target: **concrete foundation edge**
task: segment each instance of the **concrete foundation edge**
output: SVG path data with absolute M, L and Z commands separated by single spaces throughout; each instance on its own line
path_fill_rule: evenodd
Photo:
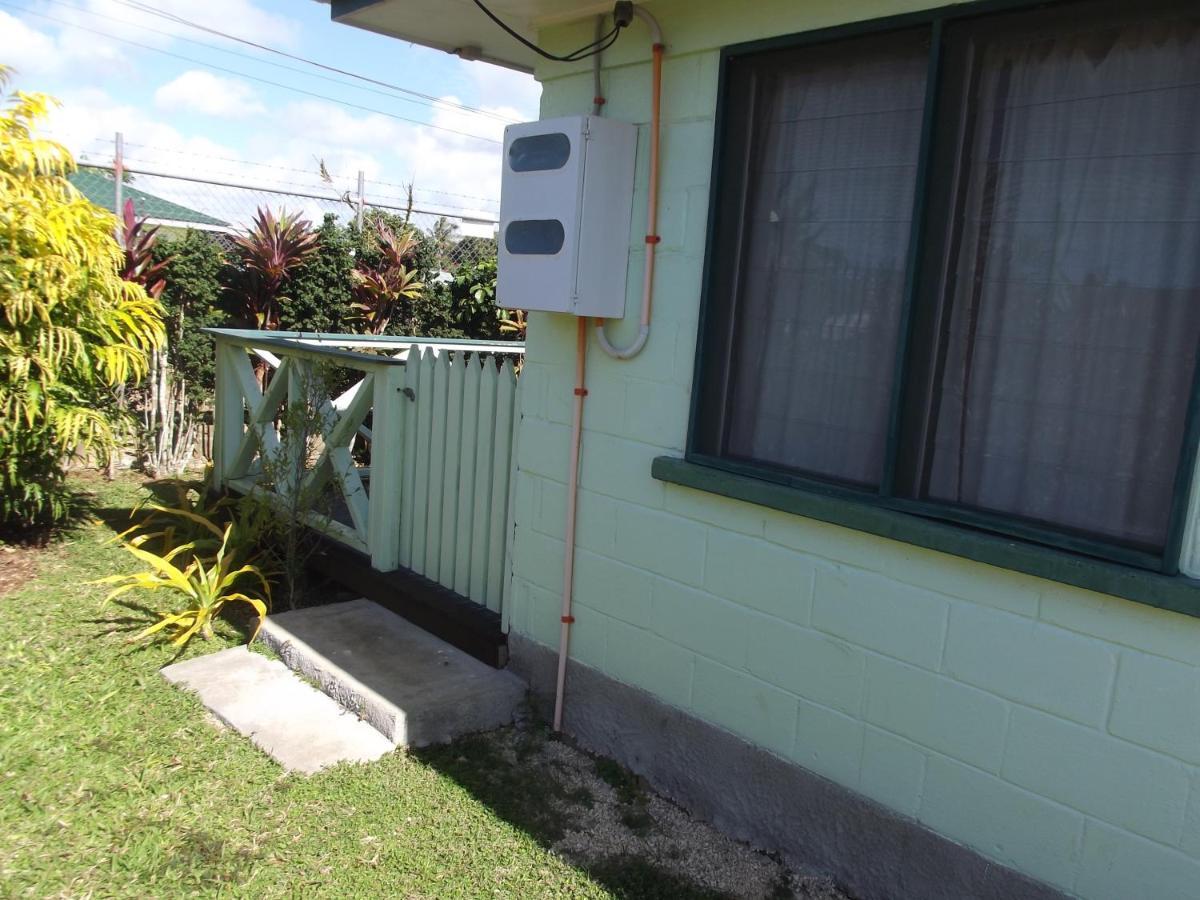
M 564 729 L 587 749 L 615 759 L 643 777 L 661 793 L 725 833 L 765 850 L 776 852 L 794 865 L 826 871 L 858 898 L 920 898 L 934 900 L 1062 900 L 1064 893 L 986 858 L 862 796 L 665 703 L 646 692 L 614 680 L 573 660 L 568 669 Z M 516 633 L 509 634 L 510 668 L 530 684 L 534 710 L 543 716 L 553 705 L 556 652 Z

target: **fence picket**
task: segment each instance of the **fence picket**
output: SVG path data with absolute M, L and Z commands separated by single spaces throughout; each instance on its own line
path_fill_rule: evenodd
M 487 583 L 483 600 L 490 609 L 499 611 L 503 585 L 505 538 L 505 526 L 508 510 L 508 499 L 516 377 L 512 362 L 506 359 L 500 371 L 495 402 L 496 414 L 493 444 L 492 489 L 490 493 L 490 512 Z
M 439 353 L 433 360 L 432 398 L 431 409 L 432 414 L 429 459 L 429 480 L 426 549 L 422 567 L 419 572 L 434 580 L 438 578 L 442 532 L 442 503 L 446 469 L 446 416 L 450 370 L 449 365 L 450 353 Z
M 234 459 L 243 441 L 245 401 L 236 372 L 237 354 L 245 355 L 241 349 L 219 342 L 215 346 L 215 386 L 216 400 L 213 432 L 213 467 L 217 483 L 223 486 L 240 474 L 235 471 Z
M 405 398 L 402 402 L 403 416 L 403 434 L 401 506 L 399 563 L 405 567 L 411 567 L 412 557 L 414 502 L 418 429 L 416 400 L 418 395 L 421 360 L 421 354 L 413 347 L 409 351 L 405 368 Z
M 449 372 L 445 418 L 446 424 L 444 481 L 442 495 L 440 558 L 436 575 L 429 575 L 443 585 L 452 585 L 454 576 L 455 538 L 457 533 L 458 493 L 460 489 L 459 466 L 462 426 L 463 395 L 465 384 L 465 359 L 462 353 L 444 353 L 448 360 Z
M 479 354 L 472 354 L 471 359 L 463 363 L 464 377 L 462 416 L 462 426 L 458 451 L 458 483 L 456 536 L 454 540 L 454 564 L 452 588 L 455 592 L 465 596 L 469 595 L 473 502 L 475 490 L 475 472 L 478 428 L 479 398 L 482 371 Z
M 510 598 L 513 585 L 513 548 L 515 536 L 515 523 L 516 487 L 520 456 L 519 449 L 522 381 L 517 376 L 513 397 L 513 407 L 511 433 L 510 460 L 507 479 L 507 488 L 508 496 L 506 516 L 504 522 L 504 555 L 500 601 L 501 629 L 506 635 L 510 630 L 512 607 Z
M 482 368 L 480 389 L 475 477 L 474 506 L 472 517 L 472 534 L 470 568 L 470 587 L 467 596 L 479 603 L 483 603 L 487 580 L 487 562 L 490 497 L 492 485 L 492 462 L 494 454 L 494 429 L 496 410 L 497 382 L 497 372 L 494 359 L 487 358 Z
M 427 348 L 419 357 L 419 386 L 417 392 L 417 426 L 415 476 L 415 491 L 412 523 L 413 531 L 411 568 L 419 573 L 424 571 L 428 529 L 429 473 L 429 460 L 431 444 L 431 426 L 433 411 L 433 351 Z

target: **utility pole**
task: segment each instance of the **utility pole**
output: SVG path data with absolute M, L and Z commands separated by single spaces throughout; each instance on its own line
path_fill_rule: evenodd
M 118 131 L 115 135 L 115 147 L 113 167 L 115 185 L 114 194 L 114 212 L 118 220 L 118 226 L 117 238 L 119 243 L 123 243 L 122 227 L 123 217 L 123 182 L 124 170 L 123 147 L 123 134 Z
M 363 221 L 365 202 L 365 174 L 363 170 L 358 170 L 357 189 L 358 195 L 357 202 L 356 225 L 361 232 Z

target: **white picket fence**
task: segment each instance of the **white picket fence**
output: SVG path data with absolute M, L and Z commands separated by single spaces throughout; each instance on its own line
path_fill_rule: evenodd
M 242 491 L 265 491 L 283 499 L 294 489 L 332 483 L 340 493 L 344 508 L 341 520 L 310 510 L 307 524 L 369 555 L 373 567 L 385 572 L 402 566 L 498 612 L 502 612 L 511 521 L 510 510 L 518 379 L 512 360 L 524 352 L 521 344 L 323 335 L 211 329 L 216 342 L 217 390 L 213 445 L 214 471 L 219 484 Z M 262 454 L 279 453 L 284 443 L 279 426 L 281 407 L 301 401 L 320 412 L 323 450 L 296 482 L 266 483 Z M 337 397 L 314 397 L 302 387 L 305 373 L 318 363 L 363 372 L 363 378 Z M 251 359 L 258 359 L 275 370 L 264 393 L 254 375 Z M 353 447 L 361 439 L 370 442 L 370 469 L 354 464 Z
M 500 612 L 504 578 L 517 382 L 512 362 L 506 359 L 499 367 L 490 355 L 439 352 L 427 347 L 415 361 L 410 355 L 405 382 L 415 399 L 407 413 L 402 461 L 399 564 L 495 610 Z

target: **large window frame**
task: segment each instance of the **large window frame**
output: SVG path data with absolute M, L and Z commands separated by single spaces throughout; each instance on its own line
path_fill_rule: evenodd
M 985 0 L 728 46 L 721 51 L 707 238 L 689 428 L 684 460 L 657 459 L 653 471 L 658 478 L 692 486 L 1064 581 L 1200 614 L 1200 584 L 1178 574 L 1200 434 L 1200 363 L 1193 372 L 1165 545 L 1161 553 L 1145 551 L 1006 516 L 897 495 L 894 480 L 901 447 L 901 425 L 912 364 L 916 299 L 924 249 L 920 242 L 929 229 L 931 170 L 945 72 L 942 33 L 947 24 L 998 13 L 1081 4 L 1084 10 L 1095 4 L 1080 0 L 1051 3 L 1022 0 Z M 877 492 L 704 452 L 700 435 L 705 378 L 719 331 L 711 325 L 721 298 L 715 298 L 715 261 L 721 250 L 715 239 L 722 216 L 728 216 L 727 193 L 720 189 L 727 179 L 738 177 L 731 162 L 740 159 L 729 147 L 746 112 L 729 103 L 731 59 L 905 29 L 928 27 L 931 40 L 914 204 L 883 481 Z M 1167 578 L 1176 584 L 1167 591 Z

